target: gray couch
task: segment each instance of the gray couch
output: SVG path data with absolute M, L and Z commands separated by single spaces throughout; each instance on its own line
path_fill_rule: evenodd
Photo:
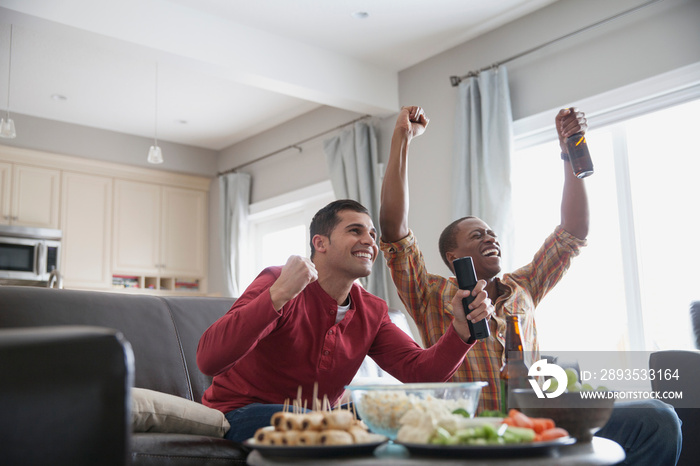
M 234 298 L 184 297 L 161 297 L 100 292 L 5 286 L 0 286 L 0 394 L 0 464 L 57 464 L 201 465 L 245 464 L 248 449 L 222 438 L 174 433 L 132 433 L 129 425 L 130 385 L 145 388 L 199 402 L 211 379 L 200 372 L 196 364 L 196 348 L 203 331 L 232 306 Z M 17 373 L 7 377 L 6 368 L 13 368 Z M 59 446 L 66 452 L 62 457 L 56 453 Z M 6 416 L 10 404 L 14 416 Z

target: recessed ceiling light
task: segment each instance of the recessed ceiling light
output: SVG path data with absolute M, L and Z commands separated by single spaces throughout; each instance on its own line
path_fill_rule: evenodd
M 63 95 L 59 94 L 53 94 L 52 96 L 51 94 L 51 99 L 57 101 L 66 101 L 67 99 L 67 97 Z
M 351 16 L 356 19 L 365 19 L 369 17 L 369 13 L 365 11 L 359 11 L 352 13 L 352 15 Z
M 178 119 L 180 120 L 175 120 L 176 123 L 184 125 L 188 123 L 188 121 L 183 119 Z

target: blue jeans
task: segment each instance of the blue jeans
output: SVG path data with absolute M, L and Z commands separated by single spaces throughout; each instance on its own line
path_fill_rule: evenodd
M 627 456 L 622 464 L 633 465 L 671 466 L 676 465 L 681 452 L 682 443 L 681 422 L 672 406 L 657 400 L 634 402 L 622 402 L 616 403 L 609 420 L 606 425 L 595 435 L 613 440 L 622 446 Z
M 257 429 L 271 425 L 271 418 L 274 413 L 283 411 L 284 405 L 280 404 L 265 404 L 253 403 L 229 412 L 225 416 L 231 426 L 224 438 L 238 442 L 242 442 L 253 437 Z

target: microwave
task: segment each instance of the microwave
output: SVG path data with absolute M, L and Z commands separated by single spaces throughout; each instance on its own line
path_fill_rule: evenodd
M 61 230 L 7 225 L 0 225 L 0 279 L 42 281 L 48 281 L 52 271 L 58 271 L 60 267 L 61 244 L 62 234 Z

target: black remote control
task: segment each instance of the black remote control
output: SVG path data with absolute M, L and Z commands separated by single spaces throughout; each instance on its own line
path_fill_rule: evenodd
M 474 268 L 472 258 L 469 256 L 453 260 L 453 264 L 459 288 L 463 290 L 467 290 L 472 291 L 477 283 L 477 279 Z M 490 331 L 486 319 L 476 322 L 472 322 L 468 320 L 469 329 L 472 337 L 476 339 L 484 339 L 490 337 Z M 471 312 L 468 306 L 475 298 L 471 295 L 462 299 L 465 315 Z

